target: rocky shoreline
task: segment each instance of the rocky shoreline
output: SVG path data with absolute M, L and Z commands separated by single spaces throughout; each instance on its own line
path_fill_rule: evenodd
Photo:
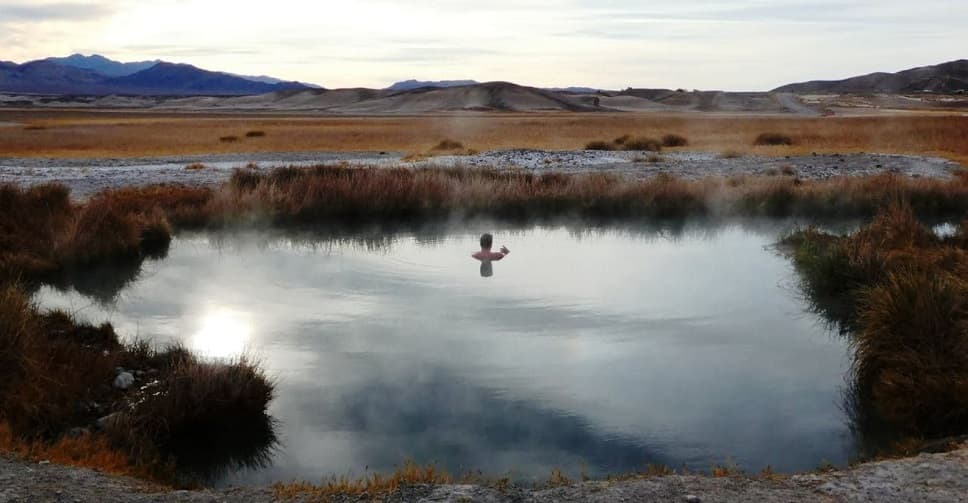
M 911 458 L 865 463 L 847 470 L 822 473 L 767 477 L 680 475 L 638 478 L 616 481 L 591 481 L 551 488 L 504 487 L 500 488 L 472 485 L 416 486 L 404 488 L 375 499 L 380 501 L 447 502 L 586 502 L 641 501 L 672 502 L 853 502 L 872 501 L 894 503 L 915 501 L 932 502 L 953 502 L 968 501 L 968 443 L 946 453 L 925 453 Z M 263 502 L 282 501 L 312 501 L 308 498 L 280 500 L 271 487 L 241 487 L 218 490 L 175 491 L 133 479 L 102 474 L 90 470 L 23 461 L 0 457 L 0 503 L 27 502 L 115 503 L 120 502 L 164 503 L 171 502 L 209 503 L 235 501 Z M 366 497 L 336 497 L 336 501 L 365 501 Z

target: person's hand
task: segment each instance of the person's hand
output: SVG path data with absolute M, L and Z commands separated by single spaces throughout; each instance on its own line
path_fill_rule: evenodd
M 510 252 L 510 251 L 506 246 L 502 246 L 500 250 L 503 254 L 509 254 Z

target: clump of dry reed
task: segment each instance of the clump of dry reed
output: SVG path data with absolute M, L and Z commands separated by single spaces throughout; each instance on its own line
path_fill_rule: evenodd
M 810 230 L 798 233 L 789 241 L 794 247 L 794 258 L 809 297 L 825 311 L 833 312 L 849 330 L 854 345 L 854 406 L 870 408 L 880 418 L 902 434 L 926 437 L 934 437 L 965 433 L 968 422 L 968 282 L 964 280 L 968 267 L 968 254 L 959 237 L 943 241 L 922 224 L 907 205 L 897 204 L 878 215 L 872 223 L 849 237 L 836 237 Z
M 64 324 L 64 315 L 40 316 L 26 294 L 13 286 L 4 286 L 0 292 L 0 356 L 3 364 L 0 368 L 0 420 L 6 423 L 15 434 L 28 438 L 56 439 L 70 427 L 85 423 L 89 413 L 78 406 L 90 397 L 91 389 L 105 383 L 109 384 L 114 376 L 114 358 L 111 351 L 117 348 L 118 343 L 109 325 L 98 327 Z M 102 351 L 110 352 L 106 357 Z M 93 347 L 95 340 L 99 347 Z
M 267 408 L 274 395 L 274 385 L 257 364 L 243 357 L 231 362 L 201 361 L 184 348 L 176 347 L 160 351 L 133 351 L 143 361 L 162 362 L 158 367 L 163 377 L 154 386 L 150 383 L 110 425 L 108 435 L 142 465 L 157 466 L 173 463 L 177 471 L 194 478 L 208 479 L 228 469 L 262 466 L 267 461 L 275 440 L 273 420 L 267 413 Z
M 614 139 L 612 142 L 602 141 L 593 141 L 586 144 L 585 150 L 610 151 L 620 150 L 633 151 L 643 151 L 660 152 L 663 145 L 661 141 L 647 137 L 633 137 L 629 135 L 624 135 Z
M 769 133 L 762 133 L 758 135 L 754 141 L 754 145 L 761 146 L 786 146 L 793 145 L 794 143 L 793 139 L 788 135 L 780 133 L 771 132 Z
M 643 137 L 629 139 L 621 146 L 628 151 L 642 151 L 659 152 L 662 148 L 662 142 L 653 138 Z
M 88 264 L 98 261 L 154 255 L 164 251 L 171 239 L 172 224 L 184 227 L 208 223 L 207 212 L 210 190 L 172 186 L 158 186 L 112 190 L 96 195 L 83 204 L 72 204 L 67 188 L 57 185 L 44 185 L 26 189 L 4 184 L 0 189 L 0 210 L 4 211 L 0 223 L 0 281 L 49 276 L 69 266 Z
M 667 134 L 662 137 L 662 147 L 681 147 L 688 146 L 689 143 L 687 138 L 681 135 L 675 134 Z
M 53 255 L 55 244 L 62 240 L 64 234 L 74 219 L 74 208 L 69 197 L 69 191 L 61 185 L 47 185 L 24 189 L 11 185 L 1 185 L 0 190 L 0 281 L 17 279 L 21 274 L 40 275 L 48 274 L 57 270 L 60 265 Z
M 251 208 L 279 223 L 327 220 L 401 220 L 444 217 L 456 212 L 466 216 L 483 215 L 511 218 L 543 218 L 571 214 L 595 218 L 645 216 L 670 217 L 704 213 L 706 185 L 663 176 L 640 182 L 629 182 L 621 178 L 598 174 L 571 176 L 556 174 L 533 175 L 528 173 L 449 169 L 379 169 L 324 167 L 308 169 L 282 169 L 268 173 L 236 172 L 230 182 L 230 190 L 219 195 L 219 202 L 231 208 Z
M 97 327 L 78 323 L 63 312 L 40 313 L 21 289 L 11 285 L 0 288 L 0 447 L 27 455 L 70 445 L 80 449 L 78 462 L 90 462 L 94 468 L 137 468 L 138 472 L 165 479 L 181 472 L 200 473 L 200 469 L 259 463 L 274 440 L 271 420 L 266 412 L 274 386 L 257 365 L 244 359 L 233 362 L 202 362 L 180 347 L 156 350 L 145 344 L 123 345 L 109 324 Z M 117 367 L 154 371 L 154 383 L 125 392 L 111 387 Z M 93 426 L 97 418 L 114 412 L 106 432 L 99 432 Z M 118 452 L 124 453 L 125 466 L 118 466 Z
M 403 220 L 449 216 L 455 213 L 467 216 L 481 215 L 522 219 L 567 216 L 598 218 L 686 217 L 713 214 L 725 215 L 839 217 L 871 216 L 895 200 L 905 201 L 921 215 L 946 215 L 968 209 L 968 176 L 949 180 L 915 179 L 889 175 L 809 181 L 796 178 L 742 177 L 727 179 L 681 180 L 664 174 L 638 181 L 596 173 L 571 175 L 453 169 L 382 169 L 324 166 L 314 168 L 288 168 L 267 172 L 239 171 L 214 198 L 217 204 L 213 214 L 254 212 L 280 223 L 338 219 L 342 222 L 372 219 Z
M 871 216 L 894 201 L 904 201 L 922 216 L 953 215 L 968 209 L 968 175 L 959 175 L 950 180 L 916 179 L 890 175 L 805 181 L 794 176 L 688 180 L 662 175 L 639 181 L 596 173 L 572 175 L 458 169 L 321 166 L 309 168 L 283 168 L 272 170 L 237 170 L 226 184 L 215 189 L 163 185 L 105 191 L 80 204 L 71 203 L 67 189 L 52 184 L 28 189 L 0 185 L 0 278 L 51 275 L 67 266 L 111 258 L 135 258 L 154 255 L 166 247 L 173 229 L 266 219 L 278 224 L 336 221 L 349 224 L 370 220 L 411 221 L 460 215 L 518 219 L 568 217 L 597 218 L 679 218 L 706 215 L 841 217 Z
M 625 137 L 621 137 L 615 141 L 617 142 L 598 141 L 594 141 L 588 142 L 585 146 L 585 150 L 600 151 L 609 151 L 618 150 L 620 146 L 624 144 L 625 140 Z M 620 141 L 622 143 L 615 143 Z
M 431 149 L 437 151 L 445 151 L 460 150 L 464 149 L 464 145 L 460 142 L 455 140 L 449 139 L 442 140 Z

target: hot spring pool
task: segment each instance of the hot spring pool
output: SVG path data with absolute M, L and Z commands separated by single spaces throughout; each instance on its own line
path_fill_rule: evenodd
M 674 229 L 537 227 L 521 228 L 469 224 L 441 229 L 335 238 L 275 231 L 182 234 L 174 240 L 167 258 L 132 269 L 93 271 L 63 291 L 45 287 L 36 296 L 41 306 L 63 308 L 90 322 L 110 321 L 126 337 L 148 338 L 160 344 L 177 340 L 209 358 L 231 358 L 245 352 L 256 355 L 279 384 L 272 408 L 281 442 L 270 467 L 233 473 L 221 483 L 245 484 L 390 470 L 406 461 L 436 464 L 454 473 L 472 470 L 524 480 L 546 478 L 552 468 L 595 476 L 636 471 L 651 463 L 702 470 L 731 461 L 750 472 L 769 466 L 778 471 L 812 470 L 822 462 L 844 463 L 856 450 L 842 399 L 850 359 L 846 341 L 828 330 L 801 298 L 792 264 L 772 247 L 785 230 L 780 226 L 723 225 L 710 228 L 699 224 Z M 495 248 L 505 243 L 513 253 L 493 266 L 492 277 L 482 277 L 481 265 L 470 257 L 483 230 L 495 233 Z

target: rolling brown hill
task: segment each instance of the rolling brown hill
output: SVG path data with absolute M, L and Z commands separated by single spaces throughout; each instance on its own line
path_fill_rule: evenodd
M 595 111 L 601 109 L 593 104 L 585 104 L 573 97 L 536 88 L 523 86 L 506 82 L 489 82 L 489 83 L 443 88 L 422 88 L 401 92 L 343 107 L 340 111 L 350 113 L 372 113 L 376 112 L 403 113 L 417 113 L 437 111 L 509 111 L 520 112 L 543 111 Z
M 486 83 L 442 88 L 422 88 L 400 91 L 358 88 L 325 90 L 319 89 L 282 91 L 255 96 L 236 97 L 220 99 L 199 97 L 170 100 L 159 105 L 165 108 L 216 108 L 246 110 L 275 110 L 314 111 L 345 114 L 397 114 L 466 111 L 532 112 L 537 111 L 563 111 L 586 112 L 605 110 L 591 99 L 503 82 Z
M 968 92 L 968 60 L 963 59 L 937 65 L 920 67 L 893 73 L 880 72 L 846 79 L 825 81 L 819 80 L 786 85 L 774 90 L 776 92 L 785 92 L 801 94 L 903 94 L 926 93 L 951 94 Z

